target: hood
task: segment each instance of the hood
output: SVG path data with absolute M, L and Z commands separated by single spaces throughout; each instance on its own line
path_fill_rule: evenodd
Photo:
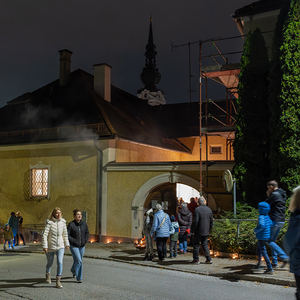
M 187 214 L 191 213 L 189 209 L 186 207 L 182 207 L 180 210 L 181 215 L 189 215 Z
M 262 215 L 267 215 L 270 210 L 270 205 L 266 202 L 260 202 L 259 204 L 258 202 L 258 206 L 259 214 Z
M 286 199 L 286 191 L 282 190 L 284 189 L 279 188 L 275 190 L 276 192 L 280 193 L 283 198 Z
M 172 222 L 172 226 L 175 228 L 179 228 L 179 224 L 176 220 L 175 222 Z

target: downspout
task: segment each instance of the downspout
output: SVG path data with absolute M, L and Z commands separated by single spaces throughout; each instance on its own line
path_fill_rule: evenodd
M 102 182 L 102 178 L 103 158 L 103 153 L 102 151 L 97 145 L 98 138 L 97 137 L 94 141 L 94 145 L 96 149 L 97 151 L 98 149 L 97 156 L 97 206 L 98 222 L 98 226 L 99 244 L 101 241 L 101 232 L 102 212 L 102 191 L 103 187 Z

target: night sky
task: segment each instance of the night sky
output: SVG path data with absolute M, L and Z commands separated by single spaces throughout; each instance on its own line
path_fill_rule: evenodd
M 156 63 L 162 77 L 158 86 L 164 93 L 168 104 L 189 101 L 189 59 L 187 46 L 171 49 L 171 43 L 177 45 L 215 38 L 236 36 L 240 35 L 231 16 L 238 9 L 253 2 L 253 0 L 153 0 L 47 0 L 14 0 L 0 2 L 0 33 L 1 39 L 0 54 L 0 107 L 4 106 L 6 102 L 27 92 L 31 92 L 57 79 L 59 72 L 59 50 L 68 49 L 73 52 L 71 70 L 81 69 L 93 75 L 93 64 L 106 63 L 112 66 L 112 84 L 134 95 L 143 85 L 139 78 L 145 63 L 144 53 L 148 38 L 150 13 L 152 14 L 154 39 L 158 54 L 156 58 Z M 192 74 L 196 76 L 192 78 L 192 89 L 196 90 L 192 95 L 192 101 L 198 101 L 198 43 L 191 44 L 191 54 Z M 223 52 L 242 50 L 243 39 L 236 39 L 222 43 L 217 44 Z M 210 84 L 210 99 L 224 98 L 223 91 Z M 207 44 L 203 49 L 203 55 L 215 53 L 216 49 Z M 203 65 L 215 65 L 212 59 L 204 59 Z M 228 56 L 230 63 L 238 62 L 239 57 Z

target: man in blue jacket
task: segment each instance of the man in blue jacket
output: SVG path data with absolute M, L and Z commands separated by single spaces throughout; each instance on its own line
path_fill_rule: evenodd
M 284 225 L 285 221 L 286 199 L 286 192 L 280 188 L 278 188 L 278 183 L 274 180 L 267 182 L 267 197 L 266 202 L 270 205 L 270 209 L 269 216 L 272 221 L 271 234 L 268 243 L 271 248 L 272 252 L 272 265 L 275 269 L 278 265 L 278 256 L 283 262 L 283 268 L 289 260 L 289 258 L 285 252 L 276 243 L 277 236 Z

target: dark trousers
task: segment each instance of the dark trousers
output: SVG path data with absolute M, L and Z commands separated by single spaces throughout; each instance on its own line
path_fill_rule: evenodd
M 200 247 L 199 245 L 201 242 L 201 245 L 204 251 L 204 255 L 205 255 L 207 261 L 211 261 L 210 252 L 207 245 L 207 236 L 204 236 L 194 235 L 193 260 L 198 261 L 199 261 L 199 251 Z
M 16 241 L 18 245 L 19 243 L 19 236 L 20 236 L 23 242 L 23 245 L 25 245 L 25 241 L 22 232 L 21 234 L 17 234 L 16 237 Z
M 172 241 L 171 239 L 170 244 L 170 256 L 172 256 L 176 257 L 177 255 L 177 241 Z
M 262 256 L 263 256 L 266 263 L 268 269 L 272 269 L 272 265 L 271 265 L 269 257 L 267 253 L 266 247 L 266 243 L 267 241 L 262 240 L 258 240 L 257 247 L 258 261 L 258 265 L 260 265 Z
M 168 239 L 168 237 L 156 237 L 157 251 L 159 260 L 163 260 L 166 256 L 167 254 L 167 248 L 166 244 Z

